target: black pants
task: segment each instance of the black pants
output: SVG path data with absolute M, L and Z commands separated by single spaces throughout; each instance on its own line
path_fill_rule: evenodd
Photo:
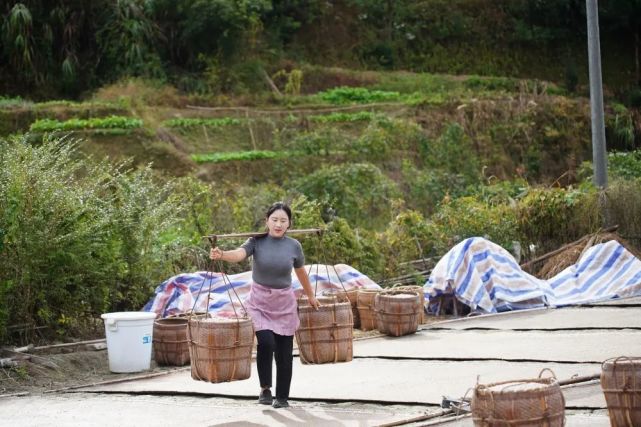
M 262 330 L 256 332 L 257 342 L 257 368 L 259 376 L 260 384 L 263 388 L 272 386 L 272 362 L 275 357 L 276 363 L 276 398 L 284 399 L 288 399 L 292 374 L 293 346 L 293 336 L 285 336 L 276 334 L 270 330 Z

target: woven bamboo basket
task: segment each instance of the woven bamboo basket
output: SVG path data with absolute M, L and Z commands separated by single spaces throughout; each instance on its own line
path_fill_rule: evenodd
M 214 383 L 226 382 L 250 378 L 252 348 L 254 340 L 254 329 L 251 321 L 248 317 L 224 318 L 201 316 L 196 316 L 189 319 L 188 330 L 189 349 L 191 360 L 191 375 L 193 379 Z
M 605 360 L 602 365 L 601 380 L 601 384 L 605 397 L 608 409 L 611 425 L 614 427 L 624 427 L 641 426 L 641 358 L 637 357 L 634 358 L 622 357 Z
M 376 295 L 382 290 L 380 289 L 359 289 L 357 293 L 357 310 L 359 314 L 360 324 L 360 329 L 364 331 L 373 330 L 377 328 L 376 319 L 376 315 L 374 311 L 374 304 Z
M 400 286 L 394 286 L 393 289 L 396 290 L 408 290 L 413 292 L 417 292 L 419 296 L 419 303 L 421 307 L 420 313 L 419 324 L 425 323 L 425 308 L 424 306 L 425 302 L 424 291 L 422 287 L 417 285 L 402 285 Z
M 353 328 L 360 328 L 360 317 L 357 305 L 358 289 L 352 289 L 347 291 L 343 290 L 335 289 L 330 289 L 323 292 L 323 296 L 332 296 L 336 295 L 341 302 L 349 302 L 351 305 L 352 314 L 353 318 Z
M 190 362 L 189 346 L 187 336 L 188 319 L 183 317 L 168 317 L 170 318 L 158 319 L 154 322 L 153 331 L 153 343 L 154 359 L 158 365 L 175 366 L 183 366 Z
M 479 384 L 475 387 L 471 403 L 472 417 L 475 427 L 496 427 L 501 426 L 536 427 L 542 426 L 551 427 L 562 427 L 565 423 L 565 401 L 559 385 L 555 378 L 539 378 L 533 379 L 506 381 L 483 385 Z
M 317 364 L 347 362 L 352 360 L 353 354 L 353 320 L 350 302 L 341 302 L 335 297 L 318 297 L 321 304 L 318 310 L 310 306 L 306 298 L 299 299 L 298 312 L 300 320 L 300 325 L 295 335 L 298 346 L 301 361 L 306 364 Z
M 381 291 L 375 298 L 375 308 L 377 323 L 377 329 L 382 333 L 392 336 L 401 336 L 411 334 L 416 332 L 419 324 L 421 308 L 420 297 L 420 293 L 409 290 L 399 290 L 392 289 Z

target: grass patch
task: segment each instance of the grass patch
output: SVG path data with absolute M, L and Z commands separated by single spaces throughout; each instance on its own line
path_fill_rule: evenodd
M 475 91 L 489 91 L 494 92 L 498 91 L 505 92 L 516 92 L 519 88 L 519 80 L 511 78 L 501 77 L 483 77 L 474 75 L 467 78 L 464 82 L 464 86 Z
M 377 114 L 372 112 L 366 111 L 362 111 L 355 113 L 348 113 L 338 112 L 327 114 L 321 115 L 317 115 L 309 116 L 309 120 L 312 122 L 321 123 L 352 122 L 365 121 L 370 121 L 375 118 Z
M 30 131 L 35 132 L 46 132 L 67 131 L 91 129 L 132 129 L 142 127 L 143 121 L 135 118 L 119 116 L 108 116 L 110 117 L 101 118 L 79 119 L 75 118 L 64 121 L 52 119 L 40 119 L 31 124 Z
M 385 102 L 402 101 L 401 93 L 397 92 L 377 90 L 372 90 L 361 87 L 346 87 L 344 86 L 320 92 L 317 95 L 321 100 L 332 104 L 336 104 L 365 103 Z
M 241 120 L 239 119 L 228 117 L 222 118 L 180 118 L 167 120 L 163 122 L 163 125 L 172 128 L 187 128 L 200 126 L 215 127 L 221 127 L 241 124 Z
M 455 77 L 435 74 L 423 73 L 395 72 L 388 72 L 384 73 L 380 73 L 380 82 L 372 88 L 385 91 L 395 91 L 404 94 L 412 94 L 416 93 L 429 94 L 439 94 L 455 92 L 460 92 L 462 87 L 461 81 Z
M 13 98 L 0 96 L 0 109 L 7 109 L 27 107 L 31 106 L 30 102 L 25 100 L 20 97 Z
M 279 151 L 257 150 L 255 151 L 225 152 L 202 154 L 192 154 L 191 159 L 197 163 L 201 164 L 204 163 L 220 163 L 230 161 L 248 161 L 264 159 L 272 159 L 289 157 L 294 153 L 286 151 Z

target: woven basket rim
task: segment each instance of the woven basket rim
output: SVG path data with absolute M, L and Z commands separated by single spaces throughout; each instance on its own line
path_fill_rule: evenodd
M 168 326 L 178 326 L 187 325 L 189 320 L 187 317 L 169 317 L 171 318 L 166 318 L 156 319 L 153 323 L 157 325 Z
M 381 291 L 379 294 L 380 297 L 384 297 L 390 295 L 406 295 L 414 297 L 419 296 L 421 294 L 417 291 L 413 291 L 409 289 L 392 288 Z
M 188 324 L 195 323 L 205 323 L 209 324 L 214 323 L 226 324 L 241 323 L 251 322 L 251 318 L 248 316 L 233 316 L 229 317 L 215 316 L 209 314 L 202 316 L 190 316 Z
M 603 361 L 601 365 L 603 370 L 610 369 L 619 368 L 617 367 L 626 368 L 632 368 L 641 369 L 641 357 L 636 357 L 621 356 L 609 358 Z
M 488 394 L 497 393 L 518 393 L 537 392 L 548 389 L 550 388 L 544 388 L 528 390 L 491 390 L 491 388 L 501 385 L 505 385 L 507 387 L 514 385 L 533 383 L 537 383 L 546 386 L 550 386 L 554 387 L 559 385 L 558 380 L 552 377 L 545 377 L 543 378 L 519 379 L 496 382 L 485 384 L 477 384 L 474 390 L 478 393 Z
M 306 305 L 298 306 L 299 310 L 322 311 L 333 310 L 335 306 L 340 308 L 344 307 L 348 307 L 351 311 L 351 303 L 348 301 L 340 301 L 338 302 L 325 304 L 320 302 L 318 310 L 310 305 Z

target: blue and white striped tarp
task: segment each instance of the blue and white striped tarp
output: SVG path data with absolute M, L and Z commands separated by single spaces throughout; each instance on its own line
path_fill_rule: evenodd
M 437 263 L 424 287 L 424 291 L 429 311 L 438 312 L 437 296 L 452 295 L 475 311 L 489 313 L 547 306 L 560 306 L 592 302 L 624 297 L 641 296 L 641 262 L 615 240 L 593 246 L 583 254 L 576 264 L 567 268 L 549 280 L 541 280 L 523 271 L 510 253 L 495 243 L 479 237 L 464 240 L 455 246 Z
M 248 271 L 223 277 L 223 273 L 202 271 L 191 273 L 181 273 L 166 280 L 157 287 L 154 295 L 144 307 L 143 311 L 155 312 L 161 317 L 183 314 L 193 310 L 197 312 L 208 312 L 225 317 L 235 316 L 243 310 L 242 304 L 249 294 L 252 281 L 252 272 Z M 313 264 L 305 266 L 311 284 L 318 295 L 329 290 L 348 290 L 364 288 L 379 288 L 381 287 L 364 274 L 346 264 L 328 265 Z M 292 286 L 297 297 L 303 296 L 303 289 L 294 271 L 292 271 Z

